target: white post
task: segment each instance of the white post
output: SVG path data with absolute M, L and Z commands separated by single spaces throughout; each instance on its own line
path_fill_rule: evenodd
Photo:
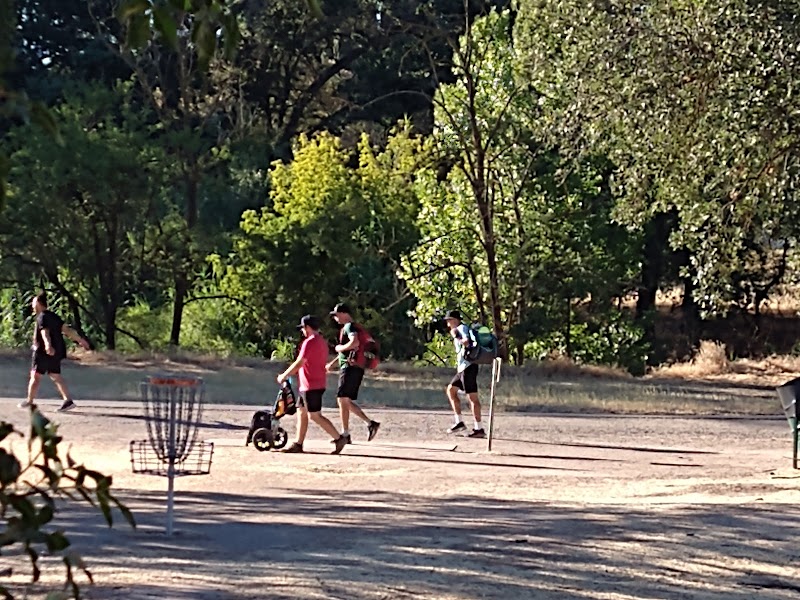
M 174 486 L 175 465 L 176 451 L 176 390 L 172 390 L 169 395 L 170 407 L 170 413 L 168 431 L 168 496 L 167 500 L 166 533 L 170 537 L 173 533 L 173 520 Z
M 487 444 L 487 450 L 491 452 L 492 446 L 494 410 L 494 405 L 496 389 L 496 383 L 499 383 L 502 358 L 498 357 L 493 360 L 492 377 L 490 391 L 488 435 Z

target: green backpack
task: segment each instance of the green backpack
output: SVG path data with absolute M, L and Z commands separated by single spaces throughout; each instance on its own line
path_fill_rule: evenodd
M 471 344 L 465 349 L 465 357 L 468 362 L 475 364 L 491 364 L 498 355 L 499 349 L 499 342 L 493 331 L 487 326 L 475 323 L 470 326 L 469 333 Z

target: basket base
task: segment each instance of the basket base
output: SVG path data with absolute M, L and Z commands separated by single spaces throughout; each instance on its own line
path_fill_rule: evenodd
M 131 461 L 132 472 L 138 474 L 144 474 L 169 477 L 169 462 L 159 457 L 148 440 L 132 440 L 129 446 Z M 174 477 L 210 474 L 214 446 L 213 442 L 197 441 L 182 460 L 175 461 L 172 473 Z

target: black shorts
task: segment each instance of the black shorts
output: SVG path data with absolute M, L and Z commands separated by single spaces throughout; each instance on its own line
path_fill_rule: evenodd
M 314 390 L 309 390 L 304 392 L 300 392 L 300 401 L 301 405 L 305 405 L 309 413 L 321 412 L 322 408 L 322 400 L 325 389 L 316 389 Z
M 478 391 L 477 378 L 479 365 L 477 364 L 470 364 L 465 370 L 459 373 L 456 373 L 450 382 L 450 385 L 463 391 L 468 394 L 477 393 Z
M 61 358 L 57 356 L 53 356 L 43 353 L 35 352 L 32 356 L 31 371 L 35 371 L 39 374 L 61 374 Z
M 338 383 L 337 398 L 348 398 L 352 400 L 357 400 L 359 390 L 364 374 L 364 369 L 350 365 L 340 370 Z

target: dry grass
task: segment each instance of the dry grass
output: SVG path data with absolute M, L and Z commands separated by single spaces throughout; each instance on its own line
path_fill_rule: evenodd
M 624 372 L 610 368 L 583 366 L 561 359 L 520 367 L 504 366 L 497 392 L 496 410 L 573 413 L 710 415 L 715 414 L 781 414 L 773 388 L 800 373 L 800 357 L 773 357 L 764 361 L 729 361 L 721 345 L 706 342 L 691 362 L 660 369 L 644 378 L 634 378 Z M 65 365 L 65 376 L 77 399 L 124 400 L 139 399 L 139 383 L 146 375 L 166 372 L 191 374 L 205 379 L 207 401 L 214 403 L 264 405 L 273 401 L 278 388 L 274 378 L 286 365 L 282 362 L 254 359 L 223 358 L 178 352 L 171 354 L 146 354 L 123 356 L 111 353 L 76 353 Z M 418 367 L 405 363 L 385 362 L 380 370 L 369 373 L 362 398 L 364 405 L 403 408 L 448 409 L 444 389 L 452 374 L 452 368 Z M 25 392 L 29 357 L 20 353 L 1 353 L 0 358 L 0 396 L 23 398 Z M 488 400 L 489 369 L 484 367 L 480 379 L 484 404 Z M 45 398 L 55 398 L 55 391 L 48 381 L 41 387 Z M 327 388 L 332 391 L 336 385 L 336 375 L 330 375 Z M 328 407 L 336 404 L 330 391 L 325 399 Z
M 656 377 L 694 379 L 727 374 L 731 371 L 731 363 L 727 356 L 725 345 L 719 342 L 702 340 L 699 349 L 691 361 L 683 363 L 677 363 L 653 370 L 652 375 Z

